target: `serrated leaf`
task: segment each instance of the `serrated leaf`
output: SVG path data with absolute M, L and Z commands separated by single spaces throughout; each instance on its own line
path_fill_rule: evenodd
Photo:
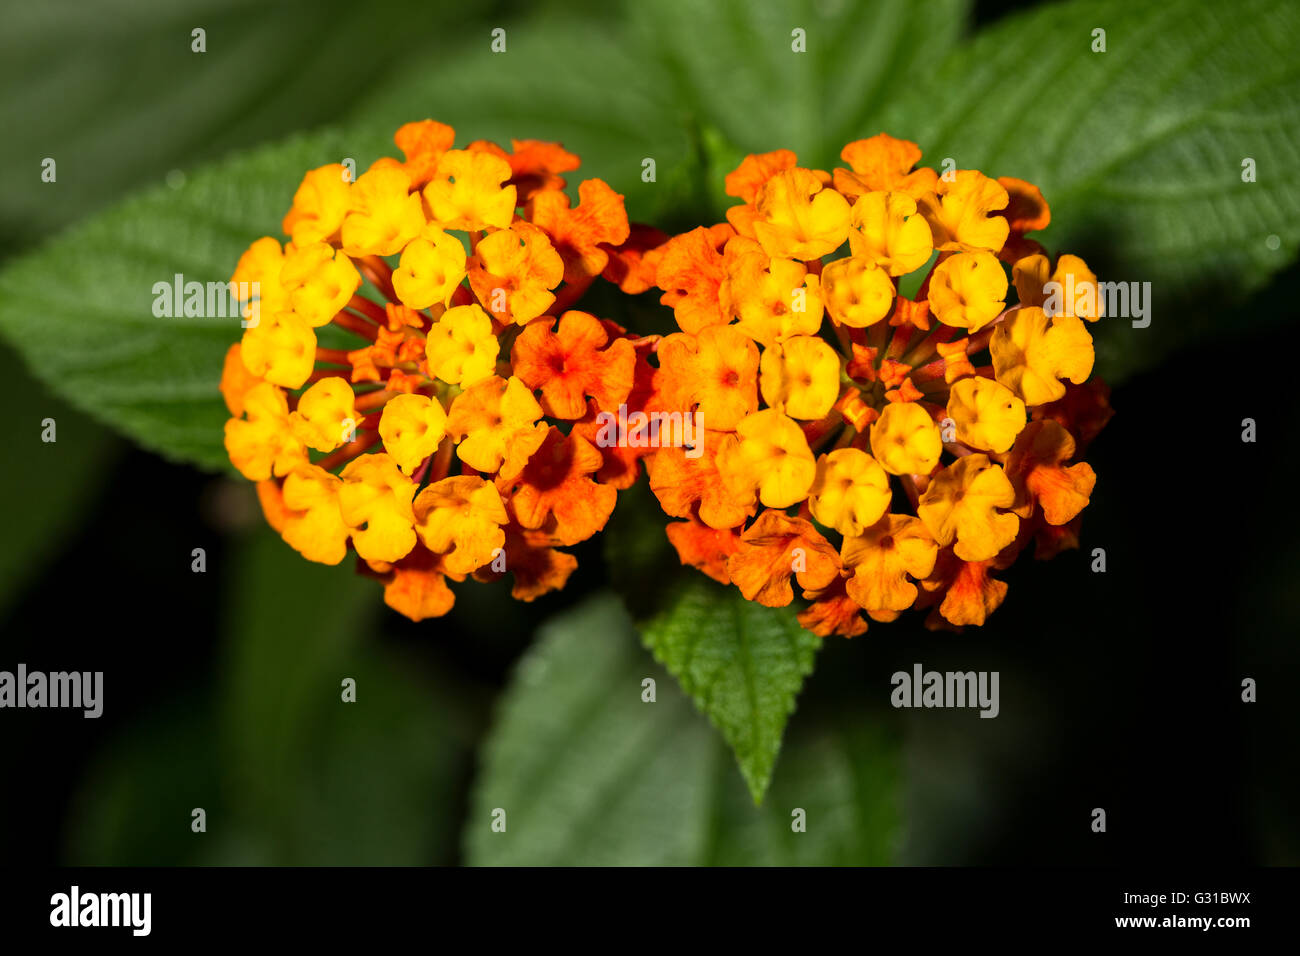
M 785 759 L 791 771 L 775 780 L 764 808 L 756 807 L 718 736 L 663 671 L 638 646 L 635 626 L 616 598 L 599 595 L 546 624 L 518 666 L 483 751 L 464 838 L 467 860 L 476 865 L 716 865 L 882 864 L 893 861 L 900 821 L 900 757 L 897 742 L 884 727 L 821 722 L 792 733 Z M 643 701 L 646 678 L 656 681 L 654 702 Z M 795 810 L 804 812 L 805 833 L 794 830 Z M 505 831 L 492 827 L 504 812 Z
M 1221 309 L 1294 260 L 1300 244 L 1300 182 L 1292 172 L 1300 147 L 1300 66 L 1293 52 L 1300 40 L 1300 7 L 1280 0 L 1249 0 L 1228 6 L 1185 0 L 1159 4 L 1078 1 L 1045 6 L 1000 22 L 948 58 L 929 78 L 892 103 L 883 118 L 887 129 L 921 144 L 931 166 L 953 157 L 957 167 L 1027 179 L 1039 185 L 1052 207 L 1052 226 L 1042 235 L 1050 250 L 1082 254 L 1103 280 L 1150 282 L 1153 304 L 1150 328 L 1134 328 L 1127 319 L 1102 319 L 1095 328 L 1099 373 L 1115 381 L 1198 339 L 1231 335 L 1244 322 L 1278 321 L 1262 309 L 1228 318 Z M 1243 158 L 1256 160 L 1257 182 L 1242 182 Z M 1105 29 L 1106 52 L 1092 52 L 1094 29 Z
M 832 3 L 804 0 L 778 4 L 727 0 L 705 4 L 684 0 L 652 4 L 630 3 L 630 19 L 648 38 L 647 45 L 666 66 L 670 85 L 665 95 L 705 135 L 702 147 L 709 162 L 706 187 L 721 209 L 735 201 L 722 195 L 722 179 L 747 153 L 787 148 L 798 153 L 801 164 L 829 168 L 847 141 L 877 132 L 873 119 L 898 93 L 919 81 L 956 42 L 967 26 L 968 0 L 882 0 Z M 705 222 L 705 210 L 697 210 L 692 224 Z
M 193 175 L 180 192 L 161 187 L 145 192 L 61 236 L 35 254 L 16 260 L 0 273 L 0 331 L 21 350 L 34 374 L 81 410 L 121 430 L 152 451 L 210 468 L 227 468 L 221 430 L 228 415 L 218 392 L 222 355 L 241 334 L 240 318 L 156 318 L 153 313 L 155 282 L 171 283 L 176 272 L 201 283 L 227 281 L 239 256 L 254 238 L 276 230 L 303 170 L 352 154 L 364 164 L 386 151 L 381 136 L 364 142 L 329 130 L 249 153 Z
M 804 679 L 812 672 L 820 640 L 798 624 L 795 607 L 769 608 L 747 600 L 734 588 L 724 587 L 700 575 L 689 575 L 664 601 L 666 608 L 642 626 L 643 641 L 658 661 L 670 671 L 731 746 L 755 802 L 760 804 L 770 781 L 785 727 Z

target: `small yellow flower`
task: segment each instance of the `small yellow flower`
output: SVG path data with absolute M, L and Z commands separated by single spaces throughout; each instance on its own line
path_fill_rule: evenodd
M 911 606 L 919 591 L 908 578 L 924 579 L 933 571 L 938 551 L 937 545 L 921 521 L 910 515 L 888 514 L 856 536 L 846 536 L 841 547 L 843 565 L 854 572 L 846 586 L 849 596 L 868 613 L 888 619 Z
M 523 221 L 491 234 L 478 243 L 475 253 L 478 267 L 470 269 L 470 283 L 482 303 L 498 321 L 523 325 L 547 311 L 556 299 L 552 291 L 562 282 L 565 264 L 545 232 L 531 224 Z
M 731 310 L 739 316 L 738 329 L 761 344 L 770 345 L 795 335 L 814 335 L 821 326 L 823 308 L 818 277 L 809 274 L 803 263 L 786 258 L 770 258 L 756 246 L 752 251 L 740 255 L 728 269 L 725 291 Z
M 868 258 L 894 276 L 910 273 L 928 261 L 934 249 L 931 230 L 925 218 L 918 214 L 916 201 L 906 193 L 877 191 L 862 194 L 852 206 L 852 227 L 849 233 L 850 248 L 853 255 Z
M 342 251 L 350 256 L 387 256 L 396 254 L 410 241 L 420 234 L 426 223 L 419 193 L 410 193 L 410 179 L 402 169 L 394 167 L 378 167 L 369 170 L 360 176 L 352 187 L 353 209 L 344 219 L 341 229 Z
M 436 450 L 446 433 L 447 414 L 437 399 L 417 394 L 404 394 L 391 399 L 384 407 L 379 426 L 379 432 L 385 449 L 403 472 L 410 474 L 430 455 Z
M 494 332 L 491 320 L 478 304 L 470 304 L 449 309 L 432 327 L 427 336 L 426 353 L 430 374 L 448 383 L 467 387 L 492 376 L 495 371 L 500 342 Z
M 875 459 L 860 449 L 842 447 L 818 458 L 815 478 L 809 494 L 810 510 L 817 521 L 847 536 L 856 536 L 880 519 L 888 508 L 892 497 L 887 473 Z
M 421 236 L 413 240 L 403 249 L 398 267 L 393 273 L 392 279 L 395 292 L 403 304 L 413 309 L 424 309 L 436 304 L 445 305 L 466 275 L 466 251 L 460 240 L 434 225 L 425 226 Z
M 1012 269 L 1013 280 L 1022 306 L 1041 306 L 1049 315 L 1060 314 L 1095 321 L 1101 316 L 1101 304 L 1096 276 L 1079 256 L 1064 254 L 1058 258 L 1056 269 L 1049 274 L 1049 264 L 1046 255 L 1036 254 L 1017 260 Z M 1049 292 L 1048 282 L 1055 283 L 1055 288 Z
M 785 508 L 805 499 L 816 474 L 815 460 L 802 430 L 794 420 L 774 409 L 765 409 L 746 416 L 738 425 L 735 433 L 725 435 L 717 456 L 717 468 L 725 483 L 739 501 L 752 502 L 756 496 L 768 508 Z
M 509 520 L 499 493 L 493 484 L 475 476 L 454 476 L 429 485 L 415 499 L 413 508 L 416 520 L 416 530 L 424 544 L 432 552 L 444 555 L 444 565 L 448 572 L 455 574 L 468 574 L 491 561 L 498 549 L 504 548 L 505 536 L 502 527 Z
M 970 454 L 936 474 L 919 500 L 918 515 L 939 544 L 944 547 L 955 542 L 954 552 L 959 559 L 971 562 L 991 559 L 1015 539 L 1020 522 L 1015 514 L 999 513 L 998 509 L 1010 509 L 1015 501 L 1015 491 L 1004 470 L 982 454 Z
M 1005 188 L 996 181 L 975 170 L 957 170 L 950 178 L 940 177 L 934 194 L 924 196 L 918 205 L 932 229 L 934 247 L 941 251 L 985 251 L 996 252 L 1002 248 L 1010 232 L 1009 221 L 998 213 L 1007 207 L 1010 197 Z
M 952 384 L 947 407 L 948 416 L 955 422 L 957 439 L 974 449 L 1001 453 L 1009 450 L 1026 423 L 1026 405 L 1007 388 L 994 380 L 978 376 L 970 376 Z
M 237 418 L 244 414 L 244 397 L 254 386 L 261 384 L 263 380 L 248 371 L 243 361 L 240 343 L 234 343 L 228 348 L 223 365 L 222 375 L 219 387 L 226 405 L 231 414 Z
M 757 195 L 754 236 L 771 257 L 807 260 L 819 258 L 834 251 L 849 237 L 850 207 L 842 195 L 832 189 L 825 188 L 821 179 L 810 170 L 797 167 L 779 172 L 766 182 Z
M 352 542 L 359 556 L 367 561 L 394 562 L 407 555 L 416 544 L 412 503 L 416 488 L 415 484 L 399 470 L 397 463 L 386 454 L 366 454 L 358 457 L 348 464 L 341 473 L 343 484 L 338 493 L 341 516 L 351 530 Z
M 341 164 L 335 163 L 313 169 L 305 175 L 293 198 L 292 208 L 282 221 L 282 231 L 291 236 L 295 245 L 329 241 L 336 237 L 344 219 L 352 207 L 351 187 L 348 170 Z
M 457 444 L 457 455 L 464 463 L 481 472 L 492 473 L 500 469 L 509 476 L 517 472 L 546 437 L 549 426 L 537 420 L 542 417 L 542 409 L 533 394 L 520 379 L 512 375 L 508 380 L 492 377 L 478 383 L 458 395 L 451 405 L 447 429 Z
M 826 309 L 835 323 L 856 328 L 865 328 L 885 318 L 893 306 L 896 298 L 896 289 L 887 272 L 870 258 L 854 255 L 836 260 L 825 267 L 820 281 Z
M 821 339 L 813 336 L 802 335 L 791 337 L 766 349 L 760 359 L 760 389 L 764 400 L 769 406 L 797 419 L 816 420 L 828 414 L 839 393 L 840 360 L 833 348 Z
M 280 278 L 285 256 L 281 242 L 270 236 L 255 240 L 241 256 L 230 280 L 238 287 L 245 286 L 250 294 L 248 299 L 255 300 L 260 316 L 268 316 L 290 307 L 289 294 L 281 285 Z M 251 308 L 245 308 L 244 316 L 251 319 Z
M 227 421 L 225 428 L 225 446 L 233 464 L 242 475 L 252 481 L 264 481 L 274 475 L 284 475 L 307 461 L 306 448 L 295 435 L 290 421 L 287 401 L 283 390 L 270 383 L 264 382 L 250 388 L 243 396 L 243 418 L 233 418 Z
M 516 205 L 516 187 L 505 184 L 513 177 L 510 163 L 492 153 L 474 150 L 449 150 L 439 159 L 435 173 L 424 191 L 434 219 L 445 229 L 482 230 L 490 226 L 502 229 L 510 226 Z
M 280 276 L 281 285 L 291 290 L 290 299 L 293 310 L 313 328 L 328 324 L 348 302 L 361 284 L 361 277 L 348 256 L 323 242 L 315 242 L 293 248 L 286 254 Z
M 339 564 L 346 555 L 350 528 L 343 522 L 339 505 L 339 492 L 343 484 L 341 479 L 314 465 L 305 464 L 291 472 L 285 479 L 282 491 L 282 503 L 285 509 L 281 534 L 284 541 L 309 560 L 330 565 Z
M 319 381 L 305 391 L 299 400 L 297 408 L 290 416 L 296 437 L 317 451 L 329 452 L 350 440 L 358 418 L 354 403 L 354 393 L 349 383 L 341 377 L 333 376 Z
M 1058 400 L 1065 395 L 1064 379 L 1077 384 L 1085 381 L 1091 373 L 1094 360 L 1093 342 L 1083 322 L 1078 317 L 1059 315 L 1049 319 L 1040 307 L 1015 309 L 995 330 L 989 343 L 996 379 L 1015 393 L 1030 407 Z
M 1008 281 L 1001 264 L 993 254 L 988 252 L 955 254 L 937 265 L 932 276 L 929 291 L 929 301 L 932 310 L 941 323 L 975 332 L 995 319 L 1004 310 Z
M 928 474 L 938 463 L 943 448 L 940 429 L 924 408 L 914 402 L 898 402 L 887 405 L 871 427 L 870 444 L 874 456 L 887 472 L 897 475 Z
M 268 315 L 262 314 L 257 325 L 246 328 L 241 346 L 241 355 L 249 372 L 270 382 L 288 388 L 298 388 L 307 381 L 315 364 L 316 334 L 302 317 L 291 311 L 279 311 Z

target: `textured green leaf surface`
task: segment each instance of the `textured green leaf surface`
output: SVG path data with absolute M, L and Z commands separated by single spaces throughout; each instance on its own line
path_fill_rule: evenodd
M 875 133 L 881 110 L 904 90 L 918 83 L 956 43 L 967 25 L 969 3 L 964 0 L 881 0 L 859 3 L 798 0 L 788 3 L 760 3 L 732 0 L 703 4 L 682 0 L 629 6 L 631 23 L 648 37 L 646 46 L 664 67 L 668 85 L 661 93 L 702 136 L 708 191 L 715 201 L 715 215 L 736 201 L 723 195 L 723 178 L 747 153 L 785 148 L 795 150 L 802 164 L 830 168 L 846 141 Z M 706 221 L 705 210 L 697 210 L 693 225 Z
M 1222 309 L 1293 261 L 1300 243 L 1300 180 L 1293 174 L 1300 151 L 1300 7 L 1284 0 L 1252 0 L 1226 5 L 1185 0 L 1156 4 L 1105 0 L 1047 5 L 997 24 L 953 55 L 883 113 L 886 129 L 924 145 L 926 163 L 938 167 L 950 156 L 958 167 L 1027 179 L 1039 185 L 1052 207 L 1053 224 L 1044 234 L 1049 250 L 1081 253 L 1103 280 L 1150 282 L 1153 306 L 1149 328 L 1134 328 L 1127 319 L 1103 320 L 1095 327 L 1099 372 L 1116 381 L 1203 337 L 1229 337 L 1240 322 L 1264 323 L 1281 319 L 1263 309 L 1229 317 Z M 1255 159 L 1257 182 L 1242 182 L 1245 158 Z M 1095 29 L 1105 30 L 1106 52 L 1092 52 Z
M 598 596 L 547 624 L 519 664 L 483 753 L 464 840 L 468 862 L 481 865 L 630 865 L 884 863 L 892 861 L 899 830 L 899 757 L 896 743 L 879 727 L 821 722 L 792 732 L 779 775 L 761 808 L 755 806 L 724 745 L 667 674 L 644 654 L 630 618 L 614 598 Z M 643 702 L 644 680 L 655 680 L 655 701 Z M 493 831 L 494 811 L 504 811 L 505 832 Z M 805 833 L 792 829 L 797 810 L 803 810 Z
M 224 352 L 241 335 L 240 318 L 157 318 L 153 313 L 155 282 L 172 282 L 174 273 L 198 282 L 227 281 L 239 256 L 253 238 L 275 231 L 300 178 L 291 169 L 303 170 L 350 155 L 367 163 L 385 150 L 381 137 L 365 143 L 326 132 L 259 149 L 191 176 L 180 191 L 158 186 L 83 224 L 0 272 L 0 329 L 24 355 L 34 373 L 81 410 L 126 432 L 147 448 L 209 468 L 226 467 L 221 428 L 228 414 L 217 390 Z
M 769 608 L 745 600 L 735 587 L 724 587 L 699 574 L 686 576 L 679 587 L 665 599 L 668 608 L 644 624 L 643 640 L 658 661 L 672 673 L 731 746 L 756 803 L 761 801 L 770 781 L 785 728 L 803 681 L 812 672 L 820 640 L 798 624 L 795 607 Z

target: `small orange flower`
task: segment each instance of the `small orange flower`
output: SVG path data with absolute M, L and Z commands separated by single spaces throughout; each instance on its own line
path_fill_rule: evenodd
M 824 589 L 839 576 L 840 560 L 835 550 L 809 521 L 798 518 L 791 518 L 774 509 L 768 509 L 741 535 L 737 550 L 728 560 L 727 566 L 730 577 L 747 599 L 772 607 L 784 607 L 794 599 L 789 577 L 794 576 L 805 591 Z
M 837 168 L 834 172 L 834 185 L 837 190 L 847 197 L 854 198 L 868 192 L 893 191 L 903 192 L 915 200 L 936 189 L 937 175 L 932 168 L 913 169 L 923 153 L 915 143 L 894 138 L 883 132 L 873 137 L 849 143 L 841 152 L 841 158 L 850 165 L 851 171 Z
M 1017 515 L 1000 511 L 1012 507 L 1015 501 L 1015 492 L 1004 471 L 982 454 L 971 454 L 942 470 L 932 481 L 920 501 L 917 513 L 937 542 L 945 546 L 955 543 L 954 550 L 958 557 L 968 561 L 989 560 L 1015 539 L 1019 526 Z
M 727 276 L 722 249 L 735 234 L 729 225 L 722 225 L 709 228 L 701 227 L 673 238 L 659 248 L 655 284 L 665 292 L 660 302 L 673 308 L 679 327 L 687 333 L 694 334 L 711 325 L 725 324 L 731 319 L 721 304 L 720 289 Z
M 547 232 L 564 262 L 564 279 L 572 284 L 589 281 L 603 271 L 608 261 L 608 254 L 601 244 L 619 245 L 629 238 L 629 226 L 622 195 L 614 192 L 603 180 L 590 179 L 579 185 L 579 205 L 571 210 L 568 195 L 557 190 L 544 191 L 533 197 L 533 222 Z
M 695 512 L 704 524 L 716 530 L 738 527 L 754 513 L 752 505 L 734 495 L 719 473 L 716 456 L 727 434 L 704 429 L 699 439 L 702 446 L 696 458 L 686 454 L 686 450 L 678 447 L 662 448 L 648 460 L 649 486 L 657 497 L 666 514 L 676 517 L 689 517 Z
M 1009 199 L 1006 188 L 976 170 L 956 170 L 951 179 L 940 177 L 933 192 L 917 203 L 932 228 L 934 247 L 942 251 L 998 251 L 1006 241 L 1010 230 L 1006 219 L 998 213 L 1006 209 Z
M 776 174 L 763 185 L 755 201 L 754 235 L 768 255 L 778 258 L 813 259 L 831 253 L 847 240 L 849 231 L 850 207 L 844 197 L 834 190 L 824 188 L 823 180 L 810 170 L 796 167 Z
M 454 606 L 455 596 L 445 581 L 449 575 L 442 557 L 417 544 L 408 555 L 393 563 L 372 562 L 372 571 L 384 584 L 384 600 L 389 607 L 413 621 L 445 615 Z M 461 580 L 460 576 L 452 576 L 453 580 Z
M 468 574 L 491 561 L 496 554 L 503 551 L 505 536 L 502 528 L 508 520 L 504 505 L 496 488 L 481 478 L 473 476 L 453 476 L 429 485 L 420 492 L 413 503 L 416 530 L 420 539 L 431 552 L 443 555 L 443 566 L 451 573 Z
M 666 529 L 667 537 L 677 552 L 682 564 L 696 568 L 723 585 L 732 583 L 728 569 L 728 560 L 739 548 L 739 537 L 733 529 L 715 529 L 692 517 L 685 521 L 670 522 Z
M 501 471 L 508 476 L 515 475 L 546 437 L 547 426 L 537 421 L 542 415 L 542 409 L 526 386 L 514 376 L 507 380 L 495 377 L 480 382 L 462 392 L 453 402 L 448 416 L 447 431 L 458 443 L 457 454 L 469 466 L 485 474 Z
M 834 634 L 850 638 L 867 632 L 868 625 L 861 612 L 861 606 L 847 593 L 845 577 L 838 575 L 826 588 L 805 591 L 804 596 L 810 601 L 809 606 L 797 615 L 799 623 L 813 634 L 824 637 Z
M 844 566 L 853 572 L 847 583 L 847 594 L 861 607 L 874 617 L 904 610 L 912 605 L 918 594 L 917 587 L 910 579 L 922 580 L 932 573 L 938 551 L 937 545 L 921 521 L 909 515 L 886 514 L 860 536 L 845 537 L 841 552 Z
M 599 484 L 590 477 L 602 464 L 600 453 L 581 437 L 565 435 L 552 426 L 544 441 L 516 478 L 498 478 L 497 489 L 509 494 L 514 514 L 524 529 L 542 530 L 551 535 L 561 544 L 569 545 L 584 541 L 602 528 L 614 507 L 617 492 L 611 486 Z
M 512 524 L 506 528 L 505 565 L 513 577 L 512 597 L 517 600 L 530 602 L 551 591 L 563 588 L 578 564 L 574 556 L 550 546 L 555 543 L 551 536 L 543 532 L 529 531 Z M 485 581 L 494 580 L 502 575 L 490 565 L 475 572 L 475 579 Z
M 665 337 L 657 346 L 660 374 L 656 386 L 662 396 L 672 396 L 666 404 L 684 411 L 697 410 L 704 427 L 717 431 L 730 431 L 748 414 L 758 409 L 758 397 L 755 379 L 759 363 L 759 354 L 754 342 L 733 326 L 713 326 L 702 329 L 697 336 L 679 332 Z
M 329 164 L 308 172 L 295 193 L 292 208 L 282 221 L 282 231 L 293 237 L 294 243 L 298 245 L 329 240 L 336 236 L 353 203 L 347 168 L 339 164 Z
M 950 624 L 959 627 L 967 625 L 982 626 L 989 615 L 999 607 L 1005 599 L 1008 589 L 1007 583 L 991 578 L 990 570 L 995 564 L 991 561 L 964 561 L 954 555 L 945 552 L 932 578 L 923 583 L 924 588 L 943 597 L 936 610 L 940 616 Z
M 579 157 L 565 150 L 559 143 L 531 140 L 511 140 L 512 151 L 508 153 L 495 144 L 487 141 L 477 141 L 469 144 L 466 149 L 486 151 L 504 159 L 509 163 L 512 173 L 510 183 L 516 187 L 519 204 L 525 204 L 536 194 L 544 190 L 562 190 L 566 184 L 564 179 L 558 174 L 575 170 L 581 165 Z
M 568 311 L 560 319 L 557 331 L 554 320 L 539 319 L 529 324 L 515 342 L 511 358 L 518 378 L 531 389 L 541 389 L 541 408 L 549 415 L 564 419 L 579 419 L 586 411 L 585 396 L 590 395 L 602 409 L 613 409 L 625 401 L 632 386 L 635 358 L 631 343 L 622 337 L 611 342 L 608 332 L 594 316 L 580 311 Z
M 747 156 L 737 168 L 725 176 L 724 187 L 726 195 L 735 197 L 747 204 L 754 203 L 763 186 L 776 174 L 795 167 L 797 163 L 796 153 L 786 149 L 780 149 L 771 152 Z
M 469 281 L 472 289 L 489 314 L 501 322 L 524 324 L 547 311 L 556 299 L 552 292 L 563 280 L 564 262 L 543 231 L 529 223 L 520 221 L 480 241 L 469 264 Z
M 1007 473 L 1016 492 L 1012 509 L 1023 518 L 1029 518 L 1035 504 L 1040 507 L 1048 524 L 1058 526 L 1070 522 L 1088 505 L 1096 480 L 1096 474 L 1086 461 L 1069 466 L 1061 464 L 1075 457 L 1075 440 L 1058 422 L 1049 420 L 1030 423 L 1024 428 L 1007 458 Z
M 401 168 L 407 175 L 413 189 L 421 189 L 432 179 L 439 160 L 454 144 L 455 135 L 453 127 L 432 120 L 406 123 L 398 129 L 394 136 L 394 141 L 407 159 L 403 164 L 389 157 L 380 158 L 371 168 L 390 166 Z

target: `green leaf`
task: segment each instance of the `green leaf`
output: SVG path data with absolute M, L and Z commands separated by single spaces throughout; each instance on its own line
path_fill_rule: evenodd
M 804 726 L 791 735 L 785 758 L 788 770 L 774 782 L 764 808 L 756 808 L 717 736 L 663 671 L 639 650 L 635 627 L 617 599 L 600 595 L 548 623 L 520 662 L 484 748 L 464 838 L 468 862 L 479 865 L 710 865 L 881 864 L 893 861 L 900 822 L 900 755 L 892 731 L 841 715 Z M 805 811 L 806 833 L 792 830 L 796 810 Z M 656 681 L 654 702 L 643 701 L 646 678 Z M 492 828 L 504 810 L 505 832 Z
M 745 600 L 735 588 L 722 586 L 698 574 L 686 576 L 679 587 L 666 598 L 667 608 L 642 626 L 644 644 L 676 678 L 731 746 L 756 804 L 761 802 L 771 778 L 785 727 L 805 678 L 812 672 L 820 640 L 797 623 L 795 607 L 770 608 Z
M 239 256 L 255 237 L 276 231 L 303 171 L 349 154 L 365 165 L 386 150 L 380 138 L 365 142 L 325 131 L 252 152 L 193 175 L 180 192 L 163 187 L 147 191 L 59 237 L 38 252 L 12 262 L 0 275 L 0 330 L 23 353 L 34 373 L 79 409 L 125 432 L 148 449 L 209 468 L 227 468 L 222 429 L 228 415 L 218 390 L 223 354 L 241 335 L 240 318 L 158 318 L 153 315 L 154 283 L 171 283 L 174 273 L 202 283 L 228 281 Z
M 931 166 L 951 156 L 958 167 L 1027 179 L 1039 185 L 1052 207 L 1052 225 L 1042 240 L 1051 250 L 1082 254 L 1102 280 L 1150 282 L 1154 304 L 1149 328 L 1133 328 L 1129 320 L 1103 318 L 1095 328 L 1099 373 L 1116 381 L 1199 339 L 1231 335 L 1245 322 L 1278 322 L 1281 316 L 1261 308 L 1226 317 L 1221 306 L 1254 289 L 1294 260 L 1300 244 L 1300 184 L 1292 170 L 1300 148 L 1300 67 L 1293 53 L 1300 40 L 1300 7 L 1280 0 L 1248 0 L 1228 6 L 1185 0 L 1159 4 L 1078 1 L 1041 7 L 999 23 L 943 62 L 928 79 L 894 102 L 883 116 L 889 132 L 921 143 Z M 1258 182 L 1242 182 L 1244 158 L 1256 160 Z M 1106 52 L 1092 52 L 1093 29 L 1106 30 Z
M 969 0 L 888 0 L 830 3 L 813 0 L 769 4 L 732 0 L 703 4 L 689 0 L 670 0 L 657 4 L 629 3 L 631 23 L 648 36 L 647 46 L 664 65 L 670 84 L 662 95 L 684 112 L 692 125 L 703 132 L 709 194 L 718 202 L 715 215 L 736 200 L 724 197 L 722 179 L 747 153 L 786 148 L 796 151 L 802 164 L 830 168 L 847 142 L 879 131 L 873 124 L 882 107 L 919 80 L 954 46 L 967 25 Z M 804 52 L 795 52 L 794 30 L 803 30 Z M 696 210 L 693 226 L 705 221 L 705 210 Z
M 603 550 L 612 587 L 641 625 L 645 644 L 676 678 L 731 745 L 756 802 L 760 801 L 768 784 L 788 716 L 805 677 L 811 672 L 820 641 L 799 626 L 793 607 L 772 609 L 744 600 L 735 588 L 723 588 L 693 569 L 683 568 L 665 533 L 664 518 L 655 498 L 643 482 L 625 492 L 603 536 Z M 654 588 L 646 588 L 646 581 L 658 582 Z

